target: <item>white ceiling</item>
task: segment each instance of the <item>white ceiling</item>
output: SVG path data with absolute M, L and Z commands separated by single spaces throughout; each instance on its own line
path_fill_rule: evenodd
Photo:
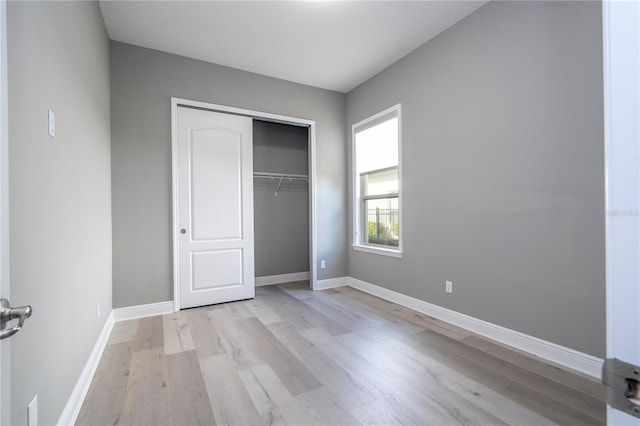
M 308 85 L 346 93 L 483 5 L 486 1 L 179 1 L 103 1 L 100 5 L 109 37 L 114 40 L 180 55 Z

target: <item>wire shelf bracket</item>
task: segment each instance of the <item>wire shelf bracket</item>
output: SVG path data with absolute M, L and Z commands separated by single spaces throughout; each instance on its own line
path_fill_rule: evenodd
M 273 180 L 278 179 L 278 185 L 275 194 L 277 196 L 282 184 L 283 180 L 290 181 L 302 181 L 309 182 L 309 175 L 295 174 L 278 173 L 262 172 L 254 172 L 253 177 L 256 178 Z

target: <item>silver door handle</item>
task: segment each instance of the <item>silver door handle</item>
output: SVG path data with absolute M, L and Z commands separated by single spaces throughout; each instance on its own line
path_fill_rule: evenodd
M 12 308 L 8 300 L 3 298 L 4 299 L 0 299 L 0 340 L 10 337 L 21 330 L 25 320 L 31 316 L 32 310 L 31 306 L 25 306 L 16 308 Z M 18 319 L 18 324 L 12 328 L 5 330 L 6 324 L 14 319 Z

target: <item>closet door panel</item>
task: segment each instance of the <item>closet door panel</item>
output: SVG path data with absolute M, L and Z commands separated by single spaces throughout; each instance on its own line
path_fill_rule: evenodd
M 219 287 L 238 286 L 242 286 L 242 250 L 238 249 L 232 250 L 224 250 L 200 252 L 192 253 L 193 291 Z
M 242 238 L 242 201 L 241 197 L 242 191 L 242 134 L 219 128 L 199 129 L 192 131 L 190 152 L 191 178 L 190 193 L 191 203 L 192 240 L 201 240 Z

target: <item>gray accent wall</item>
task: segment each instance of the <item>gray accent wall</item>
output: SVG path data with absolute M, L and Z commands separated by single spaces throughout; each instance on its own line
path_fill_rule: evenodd
M 402 103 L 402 176 L 404 256 L 399 259 L 349 250 L 349 276 L 598 357 L 605 356 L 605 279 L 602 54 L 601 2 L 491 2 L 349 93 L 347 100 L 347 122 L 349 133 L 352 124 L 395 104 Z M 445 294 L 445 280 L 453 281 L 453 294 Z
M 254 242 L 255 276 L 260 277 L 310 271 L 309 244 L 309 183 L 302 181 L 283 181 L 281 185 L 279 180 L 254 178 Z M 303 175 L 308 175 L 308 128 L 263 121 L 254 120 L 253 130 L 254 148 L 253 162 L 255 172 L 285 173 Z
M 111 222 L 109 43 L 99 7 L 96 2 L 7 2 L 8 34 L 9 195 L 10 201 L 11 301 L 14 306 L 30 304 L 34 311 L 23 330 L 11 338 L 11 425 L 26 424 L 26 407 L 34 395 L 38 395 L 39 425 L 56 424 L 92 351 L 112 307 Z M 47 109 L 53 110 L 56 118 L 56 138 L 47 135 Z M 96 305 L 100 302 L 102 316 L 96 319 Z
M 325 279 L 344 276 L 347 272 L 346 206 L 347 198 L 345 114 L 346 95 L 289 82 L 157 51 L 112 41 L 110 50 L 112 115 L 113 271 L 114 308 L 172 300 L 173 278 L 172 263 L 171 141 L 170 98 L 176 97 L 314 120 L 317 128 L 316 136 L 318 261 L 326 259 L 327 269 L 318 269 L 318 279 Z

